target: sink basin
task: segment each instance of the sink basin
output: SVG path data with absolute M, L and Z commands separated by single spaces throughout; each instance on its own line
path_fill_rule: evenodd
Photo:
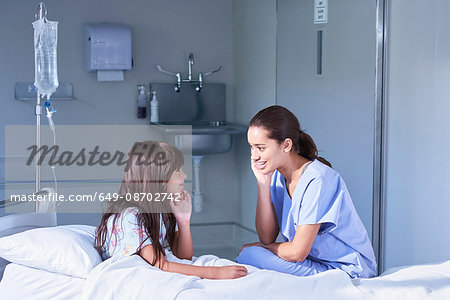
M 220 121 L 214 121 L 210 122 L 194 122 L 190 123 L 182 122 L 163 122 L 152 125 L 165 132 L 165 134 L 173 136 L 177 147 L 184 152 L 190 152 L 192 149 L 192 155 L 195 156 L 224 153 L 228 152 L 231 148 L 232 144 L 232 135 L 245 133 L 248 130 L 246 126 Z

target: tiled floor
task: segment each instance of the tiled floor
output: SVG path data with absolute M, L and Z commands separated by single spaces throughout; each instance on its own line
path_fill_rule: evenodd
M 238 249 L 231 247 L 224 247 L 220 248 L 202 248 L 198 249 L 194 248 L 194 256 L 199 256 L 209 254 L 215 255 L 221 258 L 225 258 L 234 261 L 240 249 Z

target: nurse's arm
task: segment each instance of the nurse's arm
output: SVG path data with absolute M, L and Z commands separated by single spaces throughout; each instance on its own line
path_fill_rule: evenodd
M 297 227 L 297 230 L 293 240 L 289 242 L 278 243 L 262 244 L 265 248 L 271 251 L 278 256 L 283 259 L 287 261 L 296 262 L 301 262 L 305 260 L 309 254 L 311 250 L 312 246 L 320 228 L 321 224 L 309 224 L 307 225 L 301 225 Z
M 258 182 L 257 203 L 255 225 L 257 232 L 259 238 L 261 242 L 265 244 L 269 244 L 275 242 L 279 232 L 279 228 L 276 216 L 275 210 L 271 202 L 270 187 L 270 181 L 263 183 Z

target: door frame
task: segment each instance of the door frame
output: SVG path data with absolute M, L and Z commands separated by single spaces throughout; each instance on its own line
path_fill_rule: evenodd
M 385 235 L 385 181 L 384 183 L 386 168 L 385 164 L 386 152 L 386 110 L 386 105 L 387 79 L 386 73 L 387 69 L 387 47 L 388 17 L 388 10 L 389 0 L 376 0 L 376 54 L 375 83 L 375 123 L 374 146 L 374 155 L 373 164 L 374 168 L 373 181 L 373 199 L 372 222 L 372 241 L 374 250 L 378 263 L 378 275 L 384 271 L 385 265 L 384 249 Z

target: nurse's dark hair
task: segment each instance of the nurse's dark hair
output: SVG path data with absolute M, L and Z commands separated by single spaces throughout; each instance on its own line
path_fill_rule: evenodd
M 298 155 L 300 155 L 310 160 L 316 159 L 332 168 L 332 165 L 325 159 L 318 156 L 318 151 L 315 143 L 309 134 L 301 130 L 299 122 L 293 113 L 284 107 L 278 105 L 274 105 L 266 108 L 258 112 L 251 120 L 248 127 L 261 127 L 269 132 L 268 138 L 276 140 L 279 144 L 283 142 L 288 138 L 292 140 L 294 149 Z

